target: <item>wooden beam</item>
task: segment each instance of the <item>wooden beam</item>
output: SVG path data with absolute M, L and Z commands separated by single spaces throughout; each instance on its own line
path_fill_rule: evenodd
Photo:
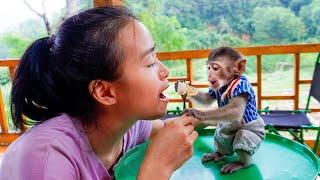
M 286 54 L 305 53 L 316 53 L 320 52 L 320 44 L 296 44 L 294 45 L 282 45 L 264 46 L 260 46 L 241 48 L 235 48 L 239 51 L 244 55 L 262 55 L 281 54 Z
M 261 98 L 260 96 L 261 100 L 294 100 L 295 98 L 295 96 L 261 96 Z
M 95 0 L 93 1 L 94 7 L 98 7 L 111 6 L 121 6 L 122 4 L 122 0 Z
M 14 133 L 10 134 L 12 133 L 1 133 L 0 136 L 0 145 L 8 145 L 20 136 L 21 134 L 16 133 L 12 134 Z
M 173 82 L 184 79 L 185 80 L 189 79 L 187 78 L 189 77 L 168 77 L 168 80 L 171 82 Z
M 299 80 L 299 84 L 311 84 L 312 80 Z
M 295 57 L 294 60 L 294 110 L 298 110 L 299 109 L 298 105 L 299 107 L 299 87 L 300 71 L 300 55 L 299 53 L 295 53 L 294 56 Z
M 7 59 L 3 60 L 0 60 L 0 66 L 5 67 L 16 67 L 18 65 L 19 61 L 18 59 Z
M 187 58 L 191 59 L 200 58 L 207 58 L 209 54 L 210 50 L 188 50 L 184 51 L 180 51 L 166 52 L 161 52 L 157 53 L 157 58 L 160 60 L 185 60 Z
M 307 53 L 316 53 L 320 52 L 320 44 L 297 44 L 293 45 L 284 45 L 262 46 L 248 47 L 234 48 L 243 54 L 244 55 L 249 56 L 262 55 L 283 54 Z M 191 50 L 181 51 L 165 52 L 161 52 L 157 53 L 157 58 L 160 60 L 183 60 L 187 58 L 192 59 L 201 58 L 205 58 L 207 59 L 209 52 L 210 54 L 211 49 L 206 49 L 204 50 Z

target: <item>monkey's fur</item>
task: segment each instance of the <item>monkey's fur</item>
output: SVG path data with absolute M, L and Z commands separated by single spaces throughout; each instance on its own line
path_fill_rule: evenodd
M 227 164 L 221 168 L 221 173 L 232 173 L 242 168 L 249 166 L 252 162 L 252 156 L 263 140 L 265 135 L 264 130 L 264 124 L 262 119 L 257 115 L 256 119 L 245 122 L 244 115 L 248 102 L 249 96 L 252 103 L 252 94 L 244 93 L 237 94 L 236 96 L 228 95 L 236 82 L 245 71 L 246 65 L 246 61 L 240 53 L 229 47 L 222 47 L 212 51 L 209 56 L 208 65 L 208 80 L 213 91 L 222 93 L 218 101 L 221 103 L 223 101 L 227 98 L 227 104 L 221 105 L 219 103 L 219 108 L 206 110 L 204 111 L 191 108 L 185 109 L 183 113 L 195 116 L 204 125 L 217 125 L 214 141 L 217 151 L 215 152 L 205 154 L 202 159 L 203 162 L 212 161 L 220 161 L 223 156 L 236 153 L 237 161 Z M 208 93 L 200 92 L 196 95 L 190 97 L 190 100 L 207 105 L 211 103 L 216 99 Z M 254 106 L 253 110 L 257 114 Z

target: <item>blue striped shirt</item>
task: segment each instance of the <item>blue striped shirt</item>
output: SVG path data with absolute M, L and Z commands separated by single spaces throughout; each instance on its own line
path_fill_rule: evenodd
M 209 88 L 209 95 L 215 99 L 217 99 L 218 105 L 220 107 L 222 107 L 228 104 L 232 97 L 235 97 L 242 94 L 246 94 L 248 99 L 243 117 L 245 121 L 245 122 L 242 123 L 247 123 L 254 120 L 258 119 L 260 117 L 257 112 L 256 105 L 256 99 L 254 91 L 250 83 L 246 77 L 244 76 L 240 76 L 240 78 L 233 80 L 227 87 L 223 87 L 217 91 L 213 90 L 214 89 Z

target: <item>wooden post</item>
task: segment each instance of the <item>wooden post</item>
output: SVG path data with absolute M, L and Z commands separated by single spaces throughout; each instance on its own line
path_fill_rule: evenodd
M 192 63 L 192 59 L 186 59 L 187 74 L 187 80 L 190 81 L 190 85 L 193 85 L 193 70 Z
M 9 68 L 9 72 L 11 81 L 13 81 L 16 67 L 14 67 L 10 66 Z
M 98 7 L 111 6 L 116 6 L 114 5 L 121 6 L 122 4 L 122 0 L 95 0 L 93 1 L 94 7 Z
M 294 110 L 298 110 L 299 106 L 299 85 L 300 69 L 300 55 L 299 53 L 295 53 L 294 56 L 295 56 L 294 63 Z
M 192 87 L 193 83 L 193 72 L 192 59 L 188 58 L 186 59 L 187 75 L 187 80 L 191 83 L 189 83 Z M 189 101 L 189 107 L 192 108 L 193 106 L 191 101 Z
M 1 129 L 1 133 L 5 134 L 8 133 L 8 125 L 5 113 L 4 101 L 3 100 L 1 90 L 0 91 L 0 121 Z
M 257 101 L 258 109 L 261 109 L 262 107 L 262 101 L 261 103 L 262 97 L 261 99 L 262 95 L 262 90 L 261 92 L 262 86 L 262 68 L 261 55 L 257 55 Z

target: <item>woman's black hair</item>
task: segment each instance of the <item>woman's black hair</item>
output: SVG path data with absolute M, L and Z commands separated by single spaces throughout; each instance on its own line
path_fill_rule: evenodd
M 88 89 L 88 85 L 92 80 L 99 79 L 110 81 L 114 81 L 120 78 L 120 70 L 121 61 L 124 57 L 124 53 L 117 38 L 119 31 L 131 21 L 135 19 L 129 10 L 124 7 L 104 7 L 87 10 L 65 20 L 59 29 L 55 37 L 49 37 L 38 39 L 29 46 L 23 55 L 17 68 L 11 93 L 11 112 L 14 124 L 16 128 L 21 128 L 22 124 L 34 125 L 44 121 L 61 113 L 66 113 L 72 116 L 77 117 L 86 118 L 93 112 L 94 102 Z M 33 120 L 34 121 L 25 121 L 23 115 Z

